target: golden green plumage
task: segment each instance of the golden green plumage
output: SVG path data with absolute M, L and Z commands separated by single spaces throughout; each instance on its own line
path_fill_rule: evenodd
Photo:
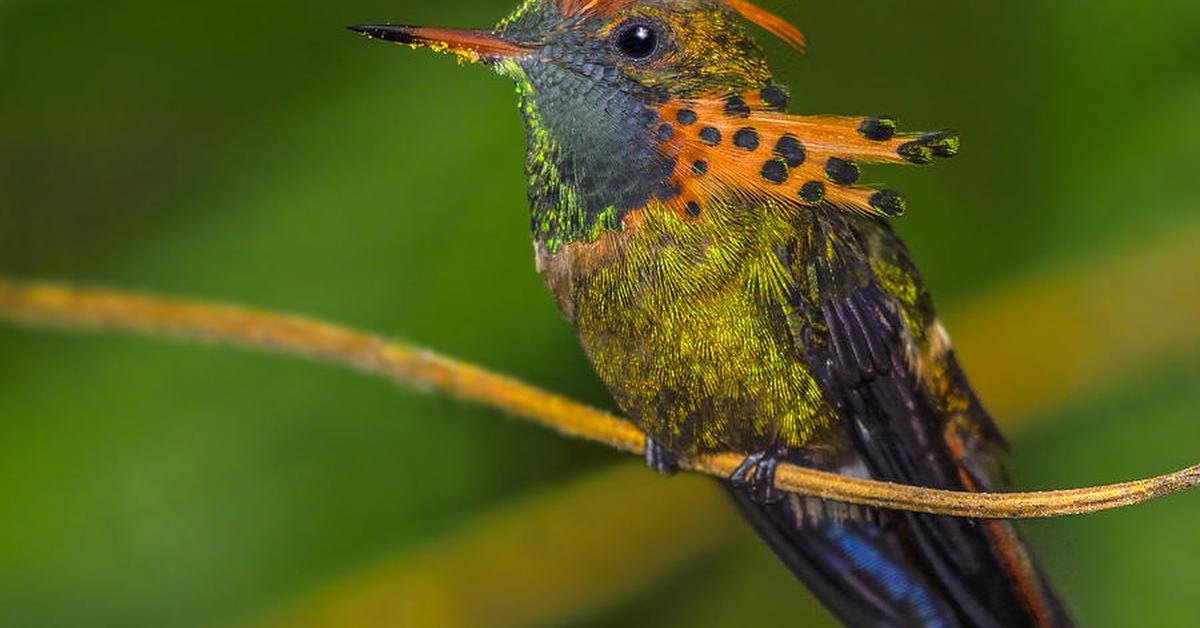
M 795 240 L 794 210 L 767 202 L 714 210 L 696 220 L 685 219 L 658 202 L 628 220 L 624 233 L 601 238 L 593 243 L 574 243 L 555 254 L 543 253 L 540 263 L 563 307 L 573 319 L 593 364 L 623 407 L 666 447 L 679 453 L 724 449 L 747 451 L 760 448 L 773 441 L 792 446 L 803 445 L 817 430 L 833 421 L 835 414 L 823 397 L 799 350 L 788 339 L 786 298 L 793 280 L 774 249 L 782 243 Z M 571 276 L 565 284 L 555 282 L 560 273 Z
M 904 325 L 906 339 L 921 365 L 942 362 L 946 347 L 930 348 L 927 329 L 933 322 L 931 309 L 906 258 L 896 260 L 890 231 L 870 217 L 851 218 L 868 238 L 862 243 L 843 242 L 848 236 L 821 224 L 821 214 L 840 210 L 803 210 L 765 198 L 747 199 L 732 196 L 711 199 L 707 213 L 693 219 L 681 216 L 665 204 L 655 202 L 627 218 L 624 229 L 588 242 L 571 243 L 556 253 L 539 247 L 539 267 L 566 314 L 570 317 L 595 368 L 624 410 L 661 444 L 682 456 L 708 450 L 760 451 L 775 445 L 800 448 L 837 421 L 837 412 L 825 398 L 809 363 L 824 346 L 804 346 L 804 327 L 812 328 L 811 342 L 821 345 L 821 321 L 812 315 L 815 308 L 797 307 L 798 295 L 807 305 L 820 302 L 815 264 L 836 268 L 848 250 L 860 246 L 871 261 L 855 272 L 871 277 L 847 275 L 856 283 L 883 285 Z M 949 390 L 944 368 L 928 369 L 930 390 Z

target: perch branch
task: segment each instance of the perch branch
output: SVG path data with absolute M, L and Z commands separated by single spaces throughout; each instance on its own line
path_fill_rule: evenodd
M 642 453 L 645 435 L 628 421 L 500 375 L 415 347 L 389 341 L 377 336 L 313 320 L 245 308 L 139 295 L 114 290 L 82 289 L 48 283 L 16 282 L 0 278 L 0 317 L 28 325 L 83 329 L 113 329 L 222 343 L 308 357 L 387 377 L 399 384 L 443 392 L 460 399 L 483 404 L 569 435 L 595 441 L 632 453 Z M 1031 518 L 1081 514 L 1133 505 L 1200 485 L 1200 465 L 1164 475 L 1129 482 L 1075 489 L 1034 492 L 977 493 L 949 491 L 868 480 L 784 464 L 779 466 L 775 485 L 782 490 L 859 504 L 947 515 L 983 518 Z M 731 452 L 681 461 L 684 468 L 728 478 L 743 457 Z

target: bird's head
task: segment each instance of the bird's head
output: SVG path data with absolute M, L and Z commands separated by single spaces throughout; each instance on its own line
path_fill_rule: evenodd
M 894 215 L 903 209 L 903 200 L 893 192 L 857 188 L 858 162 L 924 162 L 957 152 L 957 139 L 945 134 L 898 136 L 891 118 L 800 117 L 786 114 L 788 91 L 774 83 L 764 54 L 741 23 L 744 18 L 802 50 L 803 35 L 786 21 L 744 0 L 527 0 L 492 30 L 466 30 L 378 24 L 350 27 L 369 37 L 451 53 L 462 59 L 487 65 L 516 81 L 527 132 L 527 164 L 534 236 L 553 250 L 567 242 L 592 239 L 605 230 L 621 229 L 629 214 L 658 203 L 688 220 L 699 220 L 714 197 L 765 195 L 781 203 L 797 205 L 830 203 L 863 212 Z

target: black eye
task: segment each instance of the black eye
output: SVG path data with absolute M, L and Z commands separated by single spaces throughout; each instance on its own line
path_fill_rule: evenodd
M 650 56 L 656 51 L 658 44 L 658 36 L 654 28 L 648 25 L 639 23 L 625 26 L 618 34 L 615 43 L 620 52 L 632 59 L 644 59 Z

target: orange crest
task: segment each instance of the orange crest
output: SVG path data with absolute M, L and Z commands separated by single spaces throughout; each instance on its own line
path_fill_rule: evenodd
M 866 214 L 894 216 L 904 211 L 904 199 L 896 192 L 859 186 L 860 163 L 929 163 L 938 157 L 951 157 L 958 152 L 958 138 L 948 133 L 897 134 L 895 121 L 885 116 L 865 118 L 826 116 L 798 116 L 781 113 L 786 104 L 786 94 L 779 86 L 769 85 L 760 92 L 720 99 L 673 100 L 658 108 L 662 122 L 658 132 L 661 152 L 676 158 L 676 170 L 667 184 L 679 192 L 670 202 L 682 214 L 694 219 L 704 214 L 707 199 L 731 193 L 743 192 L 775 198 L 781 202 L 814 205 L 825 203 Z

